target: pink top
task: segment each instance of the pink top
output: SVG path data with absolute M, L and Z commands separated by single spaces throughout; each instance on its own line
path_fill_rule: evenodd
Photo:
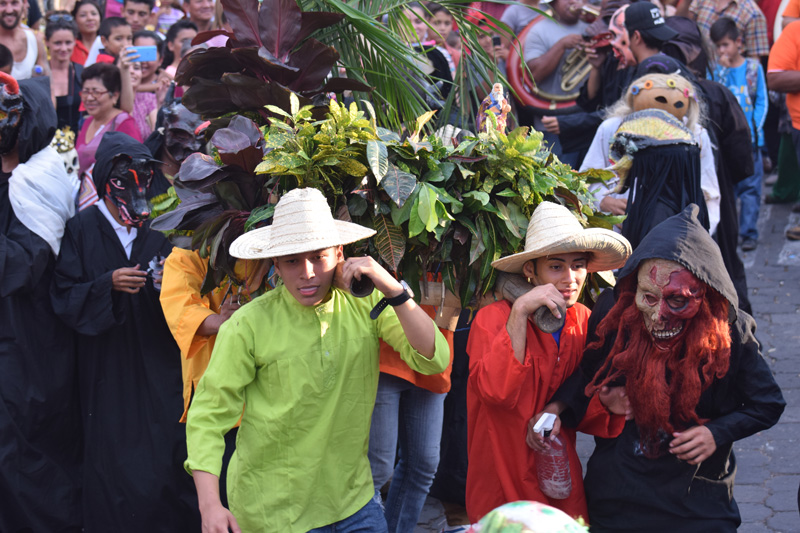
M 142 138 L 145 139 L 152 133 L 152 127 L 147 123 L 147 118 L 151 111 L 157 109 L 157 97 L 155 93 L 151 92 L 141 92 L 137 91 L 135 94 L 134 108 L 132 114 Z
M 125 133 L 140 142 L 143 140 L 134 120 L 130 115 L 123 111 L 116 116 L 110 123 L 100 127 L 93 138 L 87 144 L 86 139 L 86 133 L 90 124 L 92 123 L 94 117 L 88 117 L 85 121 L 78 136 L 76 143 L 76 149 L 78 154 L 80 169 L 80 173 L 84 173 L 94 164 L 96 151 L 105 132 L 110 131 L 119 131 Z

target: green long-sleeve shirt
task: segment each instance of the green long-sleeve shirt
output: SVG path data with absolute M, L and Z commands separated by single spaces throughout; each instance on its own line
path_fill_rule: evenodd
M 395 348 L 412 369 L 428 375 L 444 371 L 449 361 L 449 345 L 436 327 L 435 356 L 428 360 L 410 347 L 394 310 L 389 307 L 373 322 L 368 313 L 382 296 L 377 290 L 367 298 L 357 298 L 333 288 L 329 299 L 315 307 L 302 306 L 284 287 L 278 287 L 240 309 L 221 327 L 208 369 L 199 384 L 189 412 L 187 427 L 188 452 L 187 471 L 200 470 L 219 475 L 224 446 L 223 436 L 245 410 L 228 473 L 229 506 L 244 532 L 303 532 L 347 518 L 366 504 L 374 493 L 367 453 L 370 422 L 376 393 L 379 370 L 379 337 Z

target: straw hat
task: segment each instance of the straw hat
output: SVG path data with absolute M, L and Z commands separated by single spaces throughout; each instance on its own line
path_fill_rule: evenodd
M 611 270 L 621 267 L 631 254 L 631 246 L 627 239 L 621 235 L 609 230 L 598 228 L 583 228 L 579 221 L 566 207 L 550 202 L 542 202 L 534 211 L 526 231 L 525 251 L 498 259 L 492 263 L 493 267 L 504 272 L 521 273 L 523 265 L 529 260 L 541 257 L 578 252 L 590 252 L 587 268 L 588 272 Z
M 238 238 L 230 245 L 230 255 L 243 259 L 254 259 L 271 258 L 313 251 L 351 243 L 367 238 L 375 234 L 374 230 L 349 222 L 334 220 L 329 207 L 322 193 L 316 189 L 306 188 L 291 190 L 281 198 L 276 206 L 272 225 L 245 233 Z

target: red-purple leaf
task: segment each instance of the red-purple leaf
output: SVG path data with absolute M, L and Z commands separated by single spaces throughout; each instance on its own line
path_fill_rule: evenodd
M 319 90 L 322 92 L 329 92 L 340 93 L 348 90 L 353 91 L 371 92 L 374 88 L 359 81 L 347 78 L 335 77 L 328 80 L 326 84 Z
M 301 28 L 302 18 L 301 12 L 295 0 L 263 0 L 258 18 L 260 36 L 267 50 L 278 59 L 285 62 L 289 53 L 297 43 L 297 35 Z
M 290 88 L 298 92 L 319 89 L 325 79 L 339 58 L 339 54 L 333 47 L 327 46 L 317 40 L 309 39 L 301 47 L 290 55 L 288 64 L 301 68 L 300 75 L 289 84 Z
M 215 37 L 220 35 L 224 35 L 231 39 L 235 37 L 234 35 L 226 30 L 222 29 L 215 30 L 210 30 L 198 33 L 192 40 L 191 43 L 192 46 L 196 46 L 205 42 Z
M 345 18 L 345 15 L 341 13 L 325 12 L 302 12 L 302 26 L 295 38 L 296 39 L 295 46 L 311 35 L 316 30 L 336 24 Z
M 250 46 L 262 46 L 263 44 L 259 35 L 258 20 L 258 2 L 251 0 L 221 0 L 225 15 L 235 37 L 230 40 L 233 47 Z

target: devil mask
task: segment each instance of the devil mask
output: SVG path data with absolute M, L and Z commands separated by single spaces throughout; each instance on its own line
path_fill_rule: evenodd
M 12 77 L 4 73 L 0 72 L 0 83 L 2 83 L 2 88 L 0 88 L 0 155 L 8 154 L 16 145 L 23 111 L 23 100 L 19 90 L 19 86 L 16 80 Z
M 698 313 L 705 294 L 705 285 L 680 264 L 662 259 L 651 259 L 642 263 L 638 273 L 638 282 L 635 299 L 637 307 L 641 313 L 646 327 L 658 347 L 662 347 L 679 339 L 687 324 Z
M 168 153 L 180 164 L 192 153 L 203 151 L 203 137 L 194 133 L 203 122 L 199 115 L 193 113 L 180 103 L 174 103 L 165 108 L 164 135 L 164 145 Z
M 666 220 L 654 228 L 641 242 L 620 272 L 620 278 L 615 290 L 616 303 L 597 326 L 598 340 L 586 347 L 593 351 L 609 345 L 604 362 L 585 392 L 590 395 L 600 388 L 624 380 L 645 455 L 653 457 L 666 453 L 662 437 L 704 422 L 695 411 L 701 395 L 713 380 L 723 376 L 729 368 L 731 339 L 729 322 L 731 306 L 736 304 L 736 295 L 717 245 L 699 222 L 697 205 L 690 205 L 681 213 Z
M 614 36 L 611 42 L 615 55 L 619 61 L 618 68 L 620 70 L 632 65 L 636 65 L 636 61 L 630 48 L 630 36 L 625 25 L 625 12 L 629 5 L 626 5 L 621 7 L 613 14 L 609 23 L 609 30 Z
M 158 162 L 152 158 L 150 151 L 141 143 L 121 132 L 107 132 L 103 137 L 97 151 L 97 158 L 92 175 L 99 197 L 102 198 L 107 195 L 111 201 L 119 210 L 120 217 L 126 225 L 141 227 L 150 215 L 150 209 L 147 199 L 147 190 L 152 181 L 154 171 Z

